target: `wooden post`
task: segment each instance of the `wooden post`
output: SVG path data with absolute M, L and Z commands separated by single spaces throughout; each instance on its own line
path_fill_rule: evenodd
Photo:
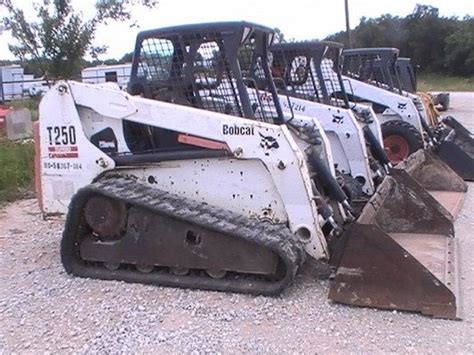
M 346 31 L 348 38 L 348 44 L 349 48 L 352 48 L 352 39 L 350 26 L 349 17 L 349 7 L 348 0 L 344 0 L 345 2 L 345 13 L 346 27 Z

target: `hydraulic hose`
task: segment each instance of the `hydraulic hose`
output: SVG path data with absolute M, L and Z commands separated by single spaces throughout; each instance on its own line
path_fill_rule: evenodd
M 390 166 L 390 161 L 385 151 L 382 146 L 368 126 L 365 126 L 363 129 L 365 138 L 366 138 L 370 145 L 370 150 L 375 159 L 383 165 L 386 166 Z
M 433 133 L 423 117 L 422 118 L 420 114 L 420 120 L 423 128 L 428 135 L 431 139 L 432 141 L 436 142 L 436 139 Z
M 314 198 L 319 214 L 322 218 L 324 222 L 323 229 L 324 234 L 328 235 L 332 234 L 337 236 L 341 234 L 342 229 L 337 223 L 334 218 L 334 212 L 330 205 L 326 201 L 317 188 L 313 180 L 312 182 L 312 187 Z
M 315 172 L 319 178 L 323 186 L 328 192 L 329 196 L 343 205 L 351 213 L 352 209 L 348 201 L 348 197 L 343 190 L 331 173 L 330 169 L 328 168 L 320 158 L 314 147 L 311 147 L 310 152 L 308 157 L 309 161 Z

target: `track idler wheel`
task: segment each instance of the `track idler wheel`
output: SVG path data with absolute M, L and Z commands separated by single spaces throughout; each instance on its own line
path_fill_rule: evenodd
M 396 164 L 406 159 L 410 155 L 423 147 L 423 140 L 421 134 L 409 123 L 399 120 L 394 120 L 383 123 L 381 128 L 383 137 L 384 146 L 388 157 L 391 163 Z
M 113 238 L 119 236 L 121 232 L 125 229 L 127 218 L 127 209 L 124 203 L 102 196 L 92 196 L 87 202 L 84 208 L 84 215 L 87 223 L 98 236 L 105 238 Z

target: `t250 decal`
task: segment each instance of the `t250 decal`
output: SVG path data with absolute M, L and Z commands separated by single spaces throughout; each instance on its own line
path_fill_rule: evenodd
M 46 129 L 48 132 L 49 145 L 76 145 L 76 132 L 74 126 L 47 126 Z

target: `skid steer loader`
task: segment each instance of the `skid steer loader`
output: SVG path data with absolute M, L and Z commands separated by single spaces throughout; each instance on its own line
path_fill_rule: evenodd
M 342 49 L 342 45 L 333 42 L 321 41 L 306 41 L 308 42 L 282 43 L 272 46 L 273 60 L 273 69 L 285 82 L 284 88 L 290 92 L 291 104 L 308 112 L 317 105 L 324 106 L 320 104 L 307 101 L 313 101 L 336 105 L 340 117 L 346 109 L 352 108 L 358 120 L 357 124 L 363 127 L 366 139 L 372 148 L 373 156 L 379 157 L 378 161 L 383 163 L 387 161 L 386 154 L 380 152 L 381 133 L 377 134 L 370 134 L 380 130 L 380 124 L 372 109 L 366 109 L 359 104 L 349 101 L 348 94 L 345 89 L 340 70 L 339 61 Z M 468 186 L 450 169 L 428 152 L 421 151 L 398 167 L 403 168 L 407 171 L 442 204 L 455 217 L 460 209 Z M 318 116 L 316 117 L 326 117 L 325 123 L 331 123 L 337 127 L 341 120 L 336 117 Z M 343 136 L 353 132 L 348 131 L 346 118 L 346 128 L 341 124 L 339 133 L 343 142 Z M 346 154 L 350 155 L 352 151 L 351 147 L 346 146 Z M 362 114 L 365 109 L 367 114 Z
M 330 195 L 340 202 L 348 204 L 348 194 L 352 203 L 351 213 L 357 213 L 370 196 L 375 192 L 374 176 L 381 179 L 383 167 L 378 166 L 371 172 L 361 130 L 352 116 L 345 118 L 348 122 L 339 127 L 333 123 L 324 123 L 322 128 L 319 117 L 314 119 L 315 109 L 310 112 L 313 117 L 300 115 L 295 116 L 286 96 L 282 95 L 278 97 L 283 103 L 282 107 L 284 111 L 283 119 L 291 128 L 299 130 L 315 127 L 316 133 L 323 141 L 331 140 L 331 149 L 322 149 L 331 152 L 330 157 L 320 156 L 318 160 L 329 168 L 327 174 L 319 174 L 324 178 L 323 185 Z M 212 72 L 194 73 L 184 73 L 174 79 L 174 100 L 168 95 L 162 95 L 163 88 L 158 89 L 156 80 L 145 78 L 141 69 L 146 61 L 146 71 L 160 72 L 166 67 L 167 63 L 157 60 L 151 61 L 147 58 L 159 55 L 160 48 L 154 47 L 146 51 L 142 50 L 144 38 L 157 35 L 160 30 L 149 31 L 138 36 L 129 85 L 129 91 L 136 94 L 140 93 L 149 98 L 168 101 L 190 105 L 204 109 L 231 114 L 233 110 L 233 97 L 228 94 L 236 83 L 223 75 L 224 68 L 214 54 L 218 49 L 217 43 L 212 42 L 198 45 L 195 55 L 199 60 L 198 65 L 201 69 L 213 67 Z M 259 56 L 250 57 L 245 51 L 241 50 L 238 57 L 251 105 L 259 108 L 259 101 L 266 102 L 261 112 L 256 112 L 256 120 L 266 120 L 266 116 L 272 115 L 271 109 L 273 97 L 271 89 L 266 90 L 268 83 L 273 82 L 270 73 L 266 73 L 260 64 L 261 60 L 267 60 L 267 54 L 262 52 Z M 186 87 L 197 80 L 199 81 L 198 90 L 198 99 L 186 98 Z M 330 132 L 342 135 L 341 129 L 345 129 L 345 135 L 342 142 L 332 135 L 328 134 L 328 125 L 332 125 Z M 338 109 L 334 109 L 334 114 L 339 113 L 344 119 L 347 114 Z M 324 106 L 318 111 L 326 115 L 328 107 Z M 330 120 L 334 120 L 331 112 L 329 112 Z M 175 99 L 178 94 L 182 100 Z M 212 86 L 207 85 L 211 80 Z M 376 131 L 381 137 L 380 130 Z M 334 190 L 340 193 L 333 194 Z M 335 127 L 340 128 L 336 132 Z M 329 177 L 330 182 L 326 183 Z
M 444 161 L 464 179 L 470 181 L 474 180 L 474 139 L 472 134 L 453 117 L 440 118 L 430 98 L 423 94 L 417 95 L 403 90 L 398 70 L 396 65 L 399 51 L 394 48 L 364 48 L 358 49 L 343 50 L 343 70 L 355 98 L 373 102 L 376 110 L 384 122 L 382 128 L 389 155 L 395 162 L 402 160 L 413 151 L 429 144 L 440 158 Z M 389 100 L 379 89 L 389 91 L 395 95 Z M 364 85 L 364 83 L 379 87 L 374 89 Z
M 335 156 L 340 157 L 336 162 L 342 171 L 350 171 L 362 184 L 367 185 L 371 184 L 371 189 L 364 187 L 364 192 L 370 196 L 374 189 L 391 166 L 382 146 L 382 137 L 379 123 L 377 118 L 369 106 L 360 105 L 354 106 L 353 110 L 348 109 L 341 100 L 333 100 L 326 95 L 327 91 L 319 85 L 319 72 L 307 70 L 311 67 L 311 58 L 301 55 L 296 55 L 299 51 L 300 44 L 294 43 L 291 49 L 282 44 L 272 45 L 272 70 L 280 94 L 289 94 L 290 100 L 282 100 L 284 109 L 294 109 L 307 114 L 316 116 L 321 122 L 331 140 L 331 145 Z M 365 168 L 365 173 L 361 173 L 361 167 Z M 291 58 L 284 56 L 291 52 Z M 360 159 L 363 155 L 366 159 Z M 371 176 L 366 172 L 371 172 Z
M 264 57 L 273 35 L 272 29 L 246 22 L 226 22 L 174 27 L 140 33 L 137 45 L 141 60 L 132 70 L 141 71 L 142 79 L 155 84 L 134 87 L 139 95 L 133 96 L 109 85 L 95 85 L 72 82 L 59 82 L 43 98 L 40 105 L 38 161 L 41 175 L 41 200 L 46 213 L 67 213 L 61 246 L 61 260 L 67 272 L 77 276 L 181 287 L 270 295 L 278 293 L 290 284 L 307 256 L 329 262 L 337 269 L 328 296 L 335 301 L 362 306 L 414 311 L 437 317 L 456 319 L 460 317 L 460 307 L 456 245 L 452 223 L 447 212 L 403 170 L 394 171 L 398 178 L 386 177 L 354 223 L 340 225 L 344 232 L 339 236 L 326 232 L 326 197 L 320 189 L 320 173 L 328 174 L 327 169 L 315 159 L 325 143 L 313 131 L 298 125 L 298 115 L 293 116 L 296 126 L 286 121 L 272 79 L 264 89 L 274 97 L 271 101 L 258 100 L 260 83 L 254 82 L 254 91 L 249 89 L 241 56 Z M 210 66 L 207 58 L 196 55 L 198 48 L 211 44 L 214 49 Z M 217 71 L 223 74 L 231 91 L 219 91 Z M 260 60 L 262 69 L 269 74 L 268 60 Z M 204 104 L 214 104 L 217 112 L 202 109 Z M 167 65 L 147 65 L 155 60 Z M 159 96 L 161 100 L 148 99 L 146 95 Z M 248 95 L 253 92 L 257 94 L 253 101 Z M 181 80 L 183 75 L 193 80 Z
M 416 73 L 415 66 L 410 58 L 398 57 L 395 64 L 396 74 L 398 75 L 401 87 L 402 90 L 407 92 L 428 95 L 430 102 L 434 107 L 438 111 L 448 111 L 450 102 L 450 97 L 449 93 L 445 92 L 439 93 L 417 93 L 417 77 Z
M 382 146 L 382 136 L 378 120 L 374 112 L 369 106 L 360 105 L 353 105 L 351 111 L 348 101 L 329 97 L 326 86 L 334 84 L 322 79 L 320 63 L 326 55 L 332 56 L 337 62 L 342 47 L 329 47 L 324 45 L 308 48 L 307 43 L 281 43 L 271 46 L 271 52 L 272 72 L 277 86 L 281 93 L 289 94 L 290 98 L 288 101 L 282 99 L 282 106 L 287 109 L 291 109 L 317 117 L 321 122 L 331 139 L 331 146 L 338 166 L 343 171 L 349 171 L 364 185 L 364 192 L 370 196 L 373 192 L 375 187 L 391 166 Z M 361 173 L 361 167 L 366 170 Z M 372 176 L 368 175 L 371 169 Z M 370 188 L 365 187 L 370 184 Z
M 282 94 L 279 98 L 285 115 L 285 121 L 290 121 L 293 127 L 297 121 L 301 125 L 322 125 L 325 133 L 318 133 L 322 136 L 327 135 L 330 142 L 334 164 L 327 163 L 327 165 L 335 166 L 337 177 L 343 185 L 344 190 L 350 197 L 353 206 L 357 205 L 356 209 L 360 208 L 375 191 L 377 182 L 382 180 L 384 173 L 384 168 L 388 169 L 389 162 L 380 144 L 382 140 L 381 132 L 375 114 L 371 117 L 370 109 L 359 106 L 359 112 L 365 119 L 364 125 L 359 124 L 351 112 L 340 107 L 333 107 L 323 104 L 307 102 L 304 106 Z M 266 101 L 273 101 L 271 91 L 265 89 L 267 82 L 272 80 L 270 74 L 265 72 L 262 68 L 259 61 L 269 59 L 266 57 L 244 58 L 242 50 L 239 59 L 244 69 L 245 81 L 252 105 L 258 105 L 257 100 Z M 226 95 L 212 96 L 201 90 L 200 97 L 201 104 L 199 107 L 215 111 L 232 106 L 232 101 L 226 99 Z M 147 92 L 146 97 L 162 99 L 159 95 L 154 97 L 150 93 L 153 89 L 154 82 L 140 77 L 138 70 L 132 70 L 129 87 L 131 92 Z M 212 55 L 213 48 L 200 47 L 196 53 L 200 59 L 200 64 L 211 65 L 215 59 Z M 227 92 L 232 89 L 230 81 L 225 79 L 222 75 L 217 75 L 215 79 L 215 92 Z M 367 151 L 362 127 L 371 131 L 364 133 L 372 139 L 371 147 L 375 152 L 379 160 L 374 159 L 372 155 Z M 156 61 L 152 63 L 147 61 L 147 71 L 151 68 L 155 71 L 162 70 L 163 63 Z M 138 68 L 140 59 L 140 52 L 135 52 L 134 66 Z M 293 116 L 293 112 L 301 113 L 296 120 Z M 257 85 L 260 90 L 258 94 L 254 91 Z M 180 80 L 190 80 L 183 75 Z M 146 52 L 143 57 L 151 55 Z M 140 35 L 138 41 L 143 41 Z

